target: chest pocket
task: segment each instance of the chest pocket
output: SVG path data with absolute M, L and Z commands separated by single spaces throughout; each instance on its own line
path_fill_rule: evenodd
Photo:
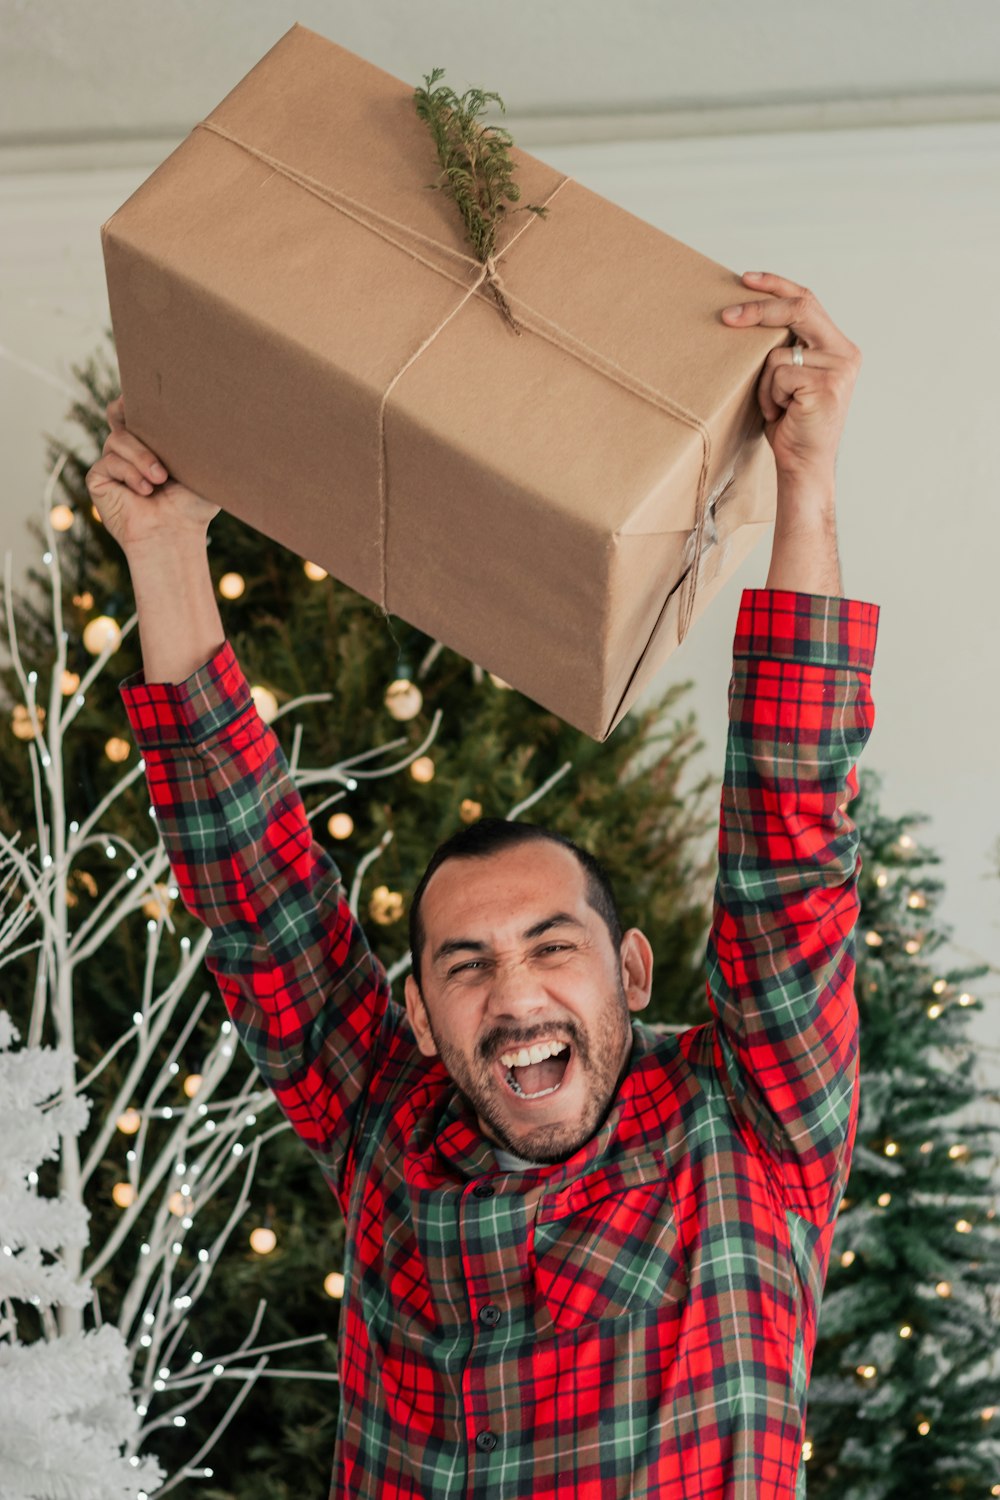
M 664 1155 L 656 1151 L 598 1171 L 540 1200 L 533 1226 L 533 1266 L 537 1291 L 539 1331 L 572 1331 L 601 1320 L 657 1310 L 665 1317 L 678 1316 L 687 1293 L 686 1265 L 669 1185 L 669 1171 Z

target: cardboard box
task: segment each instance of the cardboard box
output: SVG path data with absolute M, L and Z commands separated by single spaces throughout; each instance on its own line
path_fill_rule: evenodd
M 452 200 L 427 185 L 442 180 L 432 136 L 414 110 L 413 88 L 297 23 L 101 228 L 111 311 L 128 423 L 183 483 L 508 682 L 596 739 L 604 739 L 775 516 L 776 473 L 755 394 L 761 365 L 788 330 L 726 328 L 720 310 L 746 294 L 738 276 L 513 146 L 520 197 L 500 227 L 494 267 L 522 333 L 504 319 Z M 513 209 L 527 203 L 548 205 L 547 218 Z

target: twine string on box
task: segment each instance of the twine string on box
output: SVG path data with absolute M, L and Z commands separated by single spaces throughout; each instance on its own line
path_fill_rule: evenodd
M 503 286 L 497 268 L 498 257 L 490 256 L 484 263 L 379 212 L 247 143 L 207 118 L 194 125 L 226 139 L 431 270 L 463 289 L 464 295 L 400 367 L 385 390 L 379 407 L 378 462 L 378 510 L 381 577 L 379 607 L 387 614 L 387 532 L 388 518 L 385 443 L 385 410 L 390 393 L 407 369 L 422 355 L 472 296 L 488 283 L 519 308 L 523 323 L 535 334 L 636 397 L 692 428 L 702 439 L 702 460 L 696 498 L 692 565 L 684 582 L 678 622 L 678 643 L 683 642 L 690 624 L 696 594 L 706 516 L 706 496 L 711 457 L 711 437 L 706 423 L 694 413 L 578 339 Z M 436 255 L 446 254 L 478 271 L 471 286 L 420 253 L 413 241 L 429 245 Z M 504 251 L 509 250 L 537 217 L 533 215 L 511 238 Z M 565 176 L 545 201 L 546 207 L 572 178 Z M 396 238 L 389 230 L 399 231 L 409 243 Z

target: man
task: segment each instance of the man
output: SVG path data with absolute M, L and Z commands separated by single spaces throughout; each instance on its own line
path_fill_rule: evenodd
M 879 607 L 842 597 L 835 528 L 834 459 L 861 357 L 808 290 L 771 274 L 744 278 L 771 297 L 721 314 L 732 327 L 787 326 L 800 342 L 769 353 L 758 392 L 778 475 L 778 510 L 767 586 L 744 592 L 736 629 L 715 911 L 706 961 L 711 1022 L 665 1037 L 631 1018 L 649 1001 L 651 945 L 635 927 L 622 932 L 601 868 L 573 846 L 538 829 L 485 822 L 437 851 L 411 906 L 412 971 L 399 1006 L 346 903 L 338 871 L 313 836 L 276 738 L 258 716 L 218 615 L 206 560 L 205 529 L 218 508 L 170 480 L 111 403 L 112 434 L 87 479 L 92 497 L 129 557 L 145 668 L 120 686 L 184 904 L 212 929 L 208 960 L 242 1040 L 335 1191 L 346 1220 L 345 1295 L 340 1324 L 341 1398 L 334 1497 L 546 1497 L 771 1500 L 803 1495 L 806 1393 L 835 1220 L 847 1180 L 857 1121 L 857 1012 L 853 989 L 859 839 L 845 809 L 857 789 L 855 762 L 873 727 L 870 685 Z

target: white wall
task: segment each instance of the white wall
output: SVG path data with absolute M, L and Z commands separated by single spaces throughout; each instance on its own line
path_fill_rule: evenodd
M 996 765 L 998 625 L 994 572 L 1000 552 L 1000 504 L 993 464 L 1000 379 L 1000 308 L 995 291 L 1000 252 L 1000 123 L 537 147 L 519 134 L 518 144 L 734 270 L 769 269 L 808 285 L 865 356 L 837 466 L 844 591 L 883 607 L 873 686 L 878 719 L 864 762 L 883 771 L 885 812 L 932 814 L 920 837 L 940 850 L 947 893 L 941 915 L 953 925 L 959 958 L 1000 963 L 1000 881 L 991 877 L 990 853 L 1000 834 L 1000 778 Z M 144 159 L 138 146 L 131 169 L 0 176 L 0 419 L 3 425 L 2 543 L 15 549 L 15 578 L 22 575 L 31 555 L 22 519 L 42 510 L 43 431 L 71 435 L 63 417 L 70 389 L 69 366 L 92 353 L 108 320 L 98 228 L 165 153 Z M 764 584 L 769 552 L 764 545 L 746 563 L 666 668 L 661 681 L 695 677 L 693 696 L 709 763 L 721 776 L 732 634 L 741 587 Z M 1000 1043 L 996 976 L 976 986 L 990 1006 L 973 1024 L 986 1046 Z

